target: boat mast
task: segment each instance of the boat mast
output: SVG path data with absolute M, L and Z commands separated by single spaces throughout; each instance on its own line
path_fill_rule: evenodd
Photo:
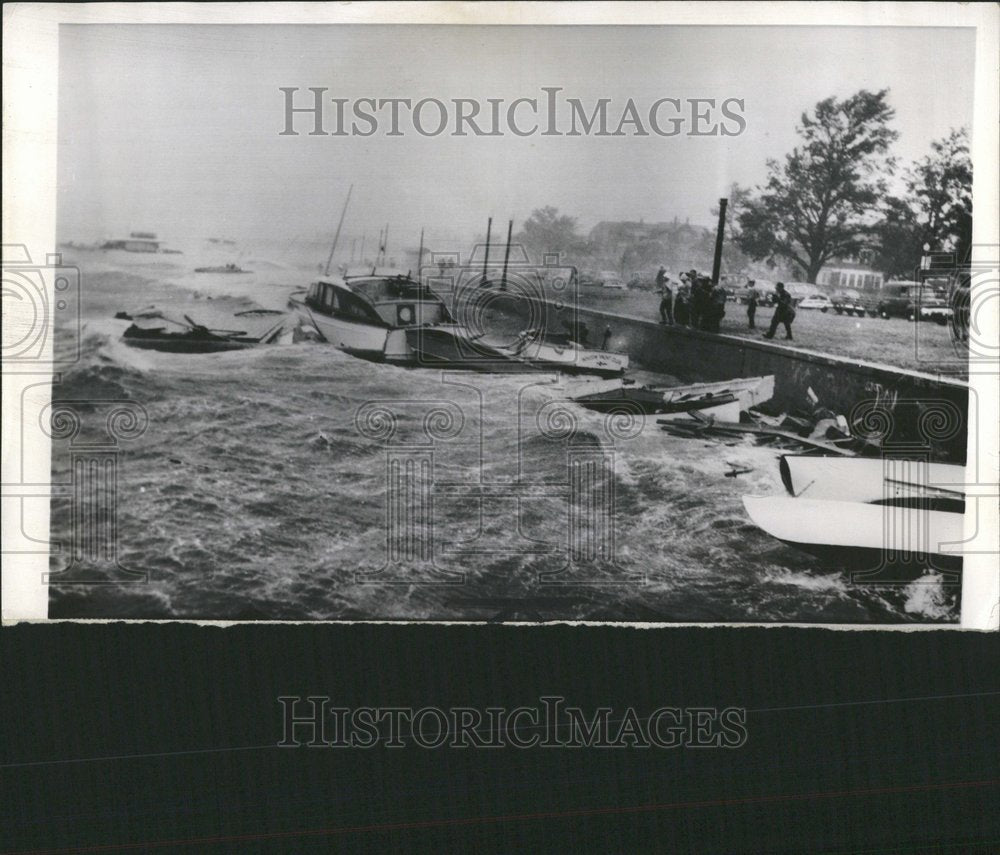
M 422 281 L 422 258 L 424 251 L 424 230 L 422 227 L 420 235 L 420 241 L 418 253 L 417 266 L 418 281 Z
M 342 210 L 331 249 L 327 261 L 325 269 L 324 276 L 329 276 L 333 258 L 339 239 L 344 219 L 353 188 L 353 184 L 351 184 Z
M 511 241 L 513 220 L 509 220 L 508 229 L 502 276 L 500 287 L 500 291 L 505 291 L 509 257 Z
M 486 245 L 483 272 L 483 284 L 487 283 L 490 241 L 491 235 L 492 217 L 488 217 L 488 224 L 486 240 Z

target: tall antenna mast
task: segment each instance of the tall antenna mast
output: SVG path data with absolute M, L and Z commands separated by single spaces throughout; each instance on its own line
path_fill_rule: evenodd
M 482 280 L 483 286 L 487 281 L 490 245 L 492 221 L 492 217 L 488 217 L 488 222 L 483 270 Z
M 346 212 L 353 188 L 353 184 L 351 184 L 342 210 L 331 249 L 327 261 L 325 269 L 324 276 L 329 276 L 333 258 L 341 232 L 341 230 Z

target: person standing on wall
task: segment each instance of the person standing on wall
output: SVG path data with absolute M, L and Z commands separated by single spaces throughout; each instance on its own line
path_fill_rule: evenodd
M 749 329 L 755 329 L 755 319 L 758 303 L 758 293 L 756 287 L 755 280 L 749 278 L 747 286 L 747 313 Z
M 702 294 L 702 283 L 698 275 L 696 270 L 692 269 L 688 275 L 691 291 L 688 305 L 689 321 L 689 325 L 695 329 L 700 329 L 704 302 Z
M 783 324 L 786 331 L 785 339 L 789 340 L 793 339 L 791 328 L 791 324 L 795 317 L 795 312 L 790 294 L 785 288 L 783 282 L 777 282 L 776 287 L 776 300 L 775 309 L 768 332 L 764 334 L 764 338 L 773 339 L 779 324 Z
M 656 277 L 656 285 L 661 297 L 659 309 L 662 324 L 673 324 L 674 320 L 673 315 L 673 293 L 669 283 L 669 277 L 666 272 L 665 268 L 661 266 Z

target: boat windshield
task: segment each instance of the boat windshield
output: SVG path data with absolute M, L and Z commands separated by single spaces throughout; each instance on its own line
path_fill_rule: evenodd
M 375 302 L 402 300 L 438 300 L 437 296 L 426 286 L 407 277 L 370 278 L 348 281 L 352 290 Z

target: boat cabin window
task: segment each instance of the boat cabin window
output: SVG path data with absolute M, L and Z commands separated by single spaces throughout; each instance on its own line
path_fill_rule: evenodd
M 332 285 L 322 284 L 322 291 L 321 302 L 320 306 L 324 311 L 333 312 L 337 310 L 338 306 L 338 301 L 336 291 Z

